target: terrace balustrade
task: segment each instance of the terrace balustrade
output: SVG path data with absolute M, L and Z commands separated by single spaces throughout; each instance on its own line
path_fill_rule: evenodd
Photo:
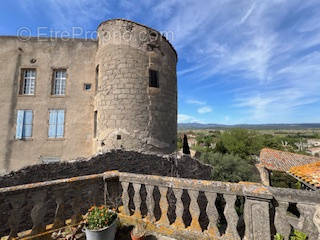
M 288 240 L 292 228 L 305 232 L 309 236 L 309 240 L 320 240 L 320 193 L 298 190 L 267 187 L 260 184 L 246 183 L 231 183 L 134 174 L 112 171 L 101 174 L 49 181 L 45 182 L 2 188 L 0 190 L 0 236 L 7 236 L 11 239 L 26 234 L 35 236 L 47 231 L 65 226 L 67 219 L 71 219 L 71 224 L 76 224 L 91 205 L 106 204 L 120 209 L 119 217 L 121 221 L 133 224 L 143 222 L 148 230 L 180 239 L 231 239 L 264 240 L 271 239 L 276 232 L 280 233 Z

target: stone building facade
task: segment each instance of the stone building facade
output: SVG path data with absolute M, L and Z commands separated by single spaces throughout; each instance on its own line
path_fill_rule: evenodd
M 141 152 L 170 153 L 176 150 L 177 118 L 177 82 L 176 71 L 177 55 L 171 44 L 158 32 L 148 27 L 126 20 L 116 19 L 101 23 L 98 29 L 98 36 L 97 40 L 35 38 L 25 39 L 4 36 L 0 37 L 0 89 L 0 118 L 2 123 L 0 127 L 0 171 L 7 171 L 42 162 L 65 161 L 82 157 L 87 157 L 114 149 L 132 150 Z

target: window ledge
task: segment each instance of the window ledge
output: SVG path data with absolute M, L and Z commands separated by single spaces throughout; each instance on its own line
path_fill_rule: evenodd
M 64 138 L 47 138 L 48 141 L 63 141 L 66 139 Z
M 33 138 L 25 138 L 19 139 L 15 138 L 15 141 L 33 141 Z
M 18 97 L 36 97 L 36 95 L 35 94 L 31 95 L 23 94 L 18 94 Z
M 62 98 L 66 97 L 66 95 L 50 95 L 51 98 Z

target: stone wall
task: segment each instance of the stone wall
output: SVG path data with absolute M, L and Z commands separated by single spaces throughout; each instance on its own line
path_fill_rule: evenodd
M 99 155 L 89 160 L 78 160 L 71 162 L 33 165 L 0 177 L 0 187 L 14 186 L 23 184 L 47 181 L 51 180 L 69 178 L 79 176 L 102 173 L 106 171 L 114 170 L 118 170 L 122 172 L 145 174 L 164 176 L 177 176 L 185 178 L 202 179 L 210 179 L 211 171 L 211 167 L 207 165 L 201 164 L 198 160 L 185 156 L 178 158 L 172 155 L 165 157 L 155 155 L 138 153 L 139 152 L 127 152 L 118 150 Z
M 41 163 L 41 159 L 47 157 L 56 157 L 62 161 L 74 159 L 81 156 L 87 158 L 93 155 L 93 106 L 95 78 L 95 67 L 94 62 L 97 46 L 97 40 L 32 38 L 26 41 L 22 41 L 17 37 L 8 37 L 0 36 L 0 83 L 1 89 L 0 100 L 1 104 L 0 111 L 0 172 L 7 170 L 16 170 L 28 165 Z M 25 140 L 15 140 L 17 112 L 19 110 L 27 109 L 33 111 L 33 121 L 32 138 Z M 64 138 L 58 139 L 48 139 L 48 133 L 49 109 L 65 109 L 65 125 Z M 19 89 L 21 85 L 21 71 L 25 68 L 31 68 L 36 70 L 35 95 L 19 95 Z M 53 69 L 66 68 L 67 74 L 65 96 L 51 96 Z M 84 83 L 93 85 L 90 91 L 84 89 Z

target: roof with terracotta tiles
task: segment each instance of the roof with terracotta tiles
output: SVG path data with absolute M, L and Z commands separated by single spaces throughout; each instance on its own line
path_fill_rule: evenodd
M 303 165 L 316 162 L 320 160 L 319 158 L 288 152 L 276 150 L 268 148 L 263 148 L 260 153 L 260 163 L 259 165 L 264 167 L 269 170 L 286 172 L 290 170 L 291 167 Z
M 289 171 L 290 175 L 291 174 L 300 180 L 300 181 L 305 182 L 316 187 L 320 189 L 320 160 L 317 162 L 316 162 L 309 164 L 299 166 L 291 167 Z

